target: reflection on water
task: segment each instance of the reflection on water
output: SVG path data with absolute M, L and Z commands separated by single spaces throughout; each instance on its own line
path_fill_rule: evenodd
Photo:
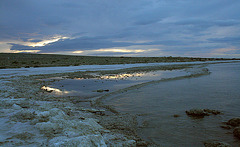
M 128 74 L 124 73 L 118 74 L 112 74 L 102 75 L 101 74 L 99 78 L 85 79 L 81 78 L 69 79 L 64 79 L 59 81 L 55 81 L 50 87 L 57 89 L 62 89 L 62 93 L 61 91 L 62 96 L 76 96 L 89 97 L 93 97 L 103 95 L 107 93 L 108 92 L 112 92 L 120 89 L 150 81 L 155 80 L 159 80 L 163 78 L 168 78 L 185 75 L 188 74 L 183 70 L 175 70 L 173 71 L 161 71 L 141 72 Z M 60 95 L 56 93 L 58 97 Z
M 147 74 L 145 73 L 133 73 L 131 74 L 116 74 L 104 75 L 100 77 L 103 79 L 116 79 L 114 80 L 123 79 L 137 77 L 145 76 Z
M 52 93 L 59 95 L 67 94 L 71 92 L 67 91 L 61 91 L 60 89 L 48 87 L 49 86 L 44 86 L 42 87 L 41 88 L 41 89 L 46 91 Z
M 239 108 L 240 100 L 240 93 L 239 89 L 240 85 L 240 63 L 230 63 L 224 64 L 209 65 L 209 68 L 212 73 L 209 75 L 196 78 L 184 79 L 173 81 L 167 81 L 133 90 L 123 94 L 111 97 L 106 99 L 106 103 L 114 106 L 118 111 L 137 114 L 147 114 L 139 117 L 139 125 L 143 127 L 137 132 L 143 137 L 163 146 L 203 146 L 203 142 L 209 140 L 218 140 L 226 142 L 234 146 L 240 146 L 240 141 L 233 137 L 232 130 L 226 130 L 220 127 L 224 121 L 226 121 L 234 117 L 239 117 L 240 107 Z M 201 119 L 193 119 L 188 117 L 185 113 L 186 110 L 192 109 L 193 108 L 206 108 L 220 110 L 224 115 L 209 116 Z M 174 114 L 180 115 L 177 118 L 173 117 Z
M 119 79 L 123 80 L 125 79 L 126 80 L 137 80 L 139 78 L 147 78 L 151 77 L 156 76 L 160 77 L 162 75 L 163 71 L 156 71 L 154 72 L 149 72 L 137 73 L 125 74 L 127 73 L 121 74 L 109 74 L 101 76 L 102 79 L 110 79 L 121 80 Z

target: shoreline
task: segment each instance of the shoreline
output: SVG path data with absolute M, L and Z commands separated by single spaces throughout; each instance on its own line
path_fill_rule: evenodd
M 50 83 L 52 81 L 41 81 L 38 79 L 45 79 L 50 76 L 53 77 L 65 76 L 67 75 L 72 78 L 77 76 L 85 78 L 88 78 L 89 72 L 75 72 L 71 73 L 60 73 L 23 76 L 4 77 L 0 78 L 2 103 L 1 107 L 3 108 L 1 117 L 3 124 L 3 126 L 10 127 L 8 133 L 12 131 L 12 133 L 8 134 L 2 130 L 3 134 L 1 138 L 1 145 L 44 145 L 39 142 L 40 141 L 47 145 L 55 145 L 59 144 L 66 145 L 70 143 L 77 144 L 81 140 L 87 140 L 85 145 L 97 145 L 102 146 L 119 144 L 117 145 L 132 146 L 140 145 L 145 146 L 154 146 L 154 144 L 143 140 L 136 133 L 137 122 L 136 119 L 136 115 L 116 113 L 112 112 L 109 106 L 94 105 L 92 99 L 81 99 L 78 97 L 54 97 L 43 91 L 41 87 Z M 161 69 L 154 67 L 141 69 L 141 67 L 137 67 L 128 69 L 120 69 L 117 71 L 113 71 L 111 73 L 124 72 L 136 72 L 140 70 L 170 70 L 190 68 L 195 65 L 184 65 L 179 67 L 175 66 L 167 66 Z M 104 115 L 96 111 L 96 109 L 104 109 Z M 202 75 L 200 72 L 199 76 L 209 73 L 205 70 Z M 111 71 L 102 71 L 102 74 L 111 72 Z M 186 76 L 181 78 L 189 78 L 193 75 Z M 16 126 L 20 130 L 14 131 Z M 31 133 L 35 135 L 35 137 L 31 137 Z M 40 137 L 39 141 L 35 139 Z M 194 74 L 198 76 L 198 72 Z M 24 129 L 27 125 L 28 129 Z M 22 138 L 19 136 L 26 136 Z
M 119 131 L 112 129 L 105 128 L 99 124 L 99 118 L 106 117 L 103 121 L 109 118 L 108 113 L 103 116 L 94 112 L 94 109 L 88 106 L 81 106 L 81 100 L 77 99 L 68 99 L 65 97 L 61 99 L 57 97 L 53 97 L 43 93 L 39 86 L 40 81 L 36 82 L 39 76 L 37 78 L 33 77 L 20 77 L 9 80 L 12 82 L 19 82 L 12 87 L 13 83 L 8 83 L 7 85 L 18 90 L 16 91 L 12 89 L 11 92 L 1 90 L 1 94 L 3 94 L 1 101 L 2 112 L 1 118 L 2 126 L 7 126 L 3 129 L 1 129 L 1 145 L 6 146 L 25 146 L 34 145 L 38 146 L 45 145 L 54 146 L 65 145 L 77 145 L 81 143 L 84 146 L 102 146 L 118 144 L 121 146 L 135 146 L 140 139 L 136 137 L 133 133 L 126 135 Z M 89 110 L 93 110 L 93 112 L 87 111 Z M 27 86 L 26 83 L 30 83 Z M 86 101 L 82 103 L 86 104 Z M 4 88 L 9 89 L 9 87 Z

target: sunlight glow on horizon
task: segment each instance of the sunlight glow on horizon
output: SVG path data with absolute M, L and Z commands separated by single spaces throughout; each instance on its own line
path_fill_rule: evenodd
M 69 37 L 56 36 L 50 39 L 43 40 L 39 42 L 33 43 L 32 42 L 27 44 L 29 46 L 34 47 L 38 47 L 47 45 L 47 44 L 59 41 L 61 39 L 68 39 Z
M 74 51 L 71 53 L 78 54 L 83 53 L 83 51 Z
M 40 52 L 40 50 L 13 50 L 12 53 L 36 53 Z
M 138 53 L 146 51 L 144 50 L 139 49 L 135 50 L 123 49 L 99 49 L 94 51 L 103 52 L 116 52 L 129 53 L 133 52 Z

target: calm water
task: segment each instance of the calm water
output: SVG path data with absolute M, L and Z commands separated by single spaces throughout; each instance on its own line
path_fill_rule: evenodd
M 101 76 L 101 78 L 89 79 L 66 79 L 54 82 L 51 86 L 50 84 L 49 87 L 54 88 L 52 93 L 53 95 L 62 96 L 80 96 L 84 98 L 93 97 L 103 95 L 109 92 L 111 92 L 134 85 L 143 83 L 154 80 L 159 80 L 163 78 L 168 78 L 180 76 L 188 74 L 183 70 L 175 70 L 173 71 L 161 71 L 145 72 L 141 72 L 130 74 L 114 74 Z M 96 91 L 101 89 L 104 90 L 110 90 L 107 92 L 105 91 L 101 93 Z
M 226 130 L 221 128 L 222 122 L 230 119 L 234 117 L 240 117 L 240 63 L 229 63 L 225 64 L 221 64 L 209 65 L 208 68 L 212 73 L 209 75 L 196 78 L 192 78 L 158 83 L 159 84 L 150 85 L 107 99 L 106 103 L 114 106 L 118 111 L 136 114 L 145 114 L 139 117 L 139 125 L 143 127 L 138 132 L 141 136 L 158 144 L 161 146 L 203 146 L 203 142 L 209 140 L 218 140 L 226 142 L 234 146 L 240 146 L 239 140 L 233 137 L 232 130 Z M 216 109 L 221 111 L 225 114 L 214 116 L 208 116 L 201 119 L 192 119 L 185 115 L 185 111 L 194 108 L 201 108 Z M 180 117 L 174 118 L 174 114 L 180 115 Z
M 209 140 L 217 140 L 229 143 L 234 146 L 240 146 L 240 141 L 232 136 L 232 130 L 226 130 L 221 128 L 222 122 L 226 121 L 234 117 L 240 117 L 240 63 L 220 63 L 206 66 L 211 72 L 211 74 L 195 78 L 190 78 L 172 81 L 167 81 L 156 84 L 149 85 L 135 90 L 109 97 L 105 100 L 104 100 L 107 105 L 112 105 L 119 111 L 124 113 L 141 114 L 138 118 L 140 128 L 138 131 L 139 135 L 147 140 L 152 141 L 162 146 L 203 146 L 203 142 Z M 176 70 L 172 71 L 159 71 L 144 73 L 110 75 L 102 76 L 102 79 L 67 79 L 54 82 L 50 87 L 57 90 L 51 94 L 59 96 L 72 96 L 91 97 L 103 95 L 109 92 L 95 92 L 99 89 L 107 89 L 111 92 L 134 85 L 154 80 L 160 80 L 163 78 L 169 78 L 181 76 L 188 74 L 185 70 Z M 185 111 L 194 108 L 201 108 L 216 109 L 221 111 L 225 114 L 214 116 L 208 116 L 202 119 L 193 119 L 186 116 Z M 180 117 L 173 117 L 174 113 L 180 115 Z

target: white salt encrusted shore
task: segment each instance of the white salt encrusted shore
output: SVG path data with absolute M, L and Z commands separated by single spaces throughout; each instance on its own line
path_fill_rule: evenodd
M 81 146 L 85 147 L 94 146 L 102 147 L 109 146 L 136 146 L 136 141 L 123 134 L 110 131 L 99 124 L 99 120 L 95 119 L 95 114 L 90 111 L 85 110 L 92 110 L 88 108 L 79 108 L 69 101 L 63 101 L 52 98 L 50 96 L 38 93 L 39 86 L 34 78 L 26 76 L 26 77 L 13 76 L 15 77 L 5 76 L 0 79 L 0 104 L 1 108 L 0 113 L 0 146 L 60 146 Z M 22 85 L 27 83 L 27 85 Z

